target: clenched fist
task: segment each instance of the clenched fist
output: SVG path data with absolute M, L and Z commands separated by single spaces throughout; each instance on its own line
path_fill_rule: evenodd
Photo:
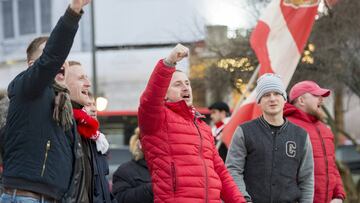
M 180 61 L 184 58 L 188 56 L 189 52 L 189 49 L 186 47 L 180 44 L 177 44 L 171 52 L 169 56 L 165 59 L 166 62 L 170 64 L 175 64 Z
M 91 1 L 92 0 L 71 0 L 70 8 L 74 11 L 78 13 L 80 13 L 81 9 Z

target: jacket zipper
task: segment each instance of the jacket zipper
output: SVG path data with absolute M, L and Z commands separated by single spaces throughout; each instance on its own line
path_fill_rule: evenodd
M 200 139 L 200 146 L 199 155 L 202 161 L 204 166 L 205 176 L 205 202 L 208 203 L 208 175 L 205 161 L 203 155 L 202 150 L 203 152 L 203 138 L 198 126 L 196 122 L 196 116 L 194 119 L 194 123 L 197 129 Z
M 46 146 L 45 156 L 42 168 L 41 177 L 43 177 L 45 171 L 48 154 L 48 150 L 49 152 L 51 144 L 50 140 L 48 140 Z
M 176 172 L 174 162 L 171 162 L 171 168 L 172 174 L 173 188 L 173 192 L 177 191 L 176 190 L 176 184 L 177 186 L 176 179 Z
M 326 201 L 324 202 L 328 202 L 328 194 L 327 194 L 329 190 L 329 180 L 328 167 L 328 163 L 327 154 L 324 141 L 321 135 L 319 128 L 315 126 L 315 127 L 317 131 L 318 136 L 321 141 L 323 151 L 325 158 L 326 174 Z

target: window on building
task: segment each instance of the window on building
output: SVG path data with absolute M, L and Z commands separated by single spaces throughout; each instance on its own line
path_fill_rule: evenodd
M 50 32 L 52 27 L 51 22 L 51 14 L 52 6 L 51 4 L 52 0 L 0 0 L 1 8 L 0 18 L 2 18 L 3 33 L 4 39 L 8 39 L 21 38 L 22 36 L 46 34 Z
M 19 34 L 21 35 L 32 34 L 36 33 L 35 14 L 35 1 L 33 0 L 18 0 L 18 13 L 19 19 L 18 17 L 19 23 Z
M 15 34 L 14 32 L 14 28 L 13 9 L 13 5 L 11 0 L 6 0 L 2 1 L 2 13 L 3 17 L 2 18 L 3 20 L 2 25 L 3 23 L 4 39 L 13 38 Z
M 40 0 L 41 10 L 41 32 L 44 33 L 49 33 L 51 30 L 51 0 Z

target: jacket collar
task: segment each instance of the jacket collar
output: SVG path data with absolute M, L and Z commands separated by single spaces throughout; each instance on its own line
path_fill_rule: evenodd
M 141 166 L 147 169 L 148 168 L 146 163 L 145 159 L 141 159 L 137 161 L 133 160 L 136 162 Z
M 315 123 L 319 121 L 316 117 L 302 111 L 297 108 L 293 105 L 289 103 L 286 103 L 284 109 L 284 116 L 290 116 L 300 120 L 302 120 L 309 123 Z
M 265 119 L 264 120 L 263 116 L 260 116 L 258 119 L 261 124 L 262 125 L 268 129 L 271 129 L 270 125 L 269 125 Z M 289 122 L 288 119 L 287 120 L 284 116 L 283 119 L 284 117 L 284 123 L 279 130 L 279 132 L 281 132 L 287 127 Z
M 205 116 L 204 116 L 198 112 L 196 110 L 193 106 L 189 107 L 184 100 L 180 100 L 182 101 L 174 102 L 166 102 L 165 104 L 167 108 L 187 119 L 201 118 L 205 118 Z

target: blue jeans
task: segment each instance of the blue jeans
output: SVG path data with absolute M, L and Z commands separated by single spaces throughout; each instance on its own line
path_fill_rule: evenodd
M 16 195 L 16 191 L 15 190 L 14 194 L 9 194 L 3 193 L 0 197 L 0 202 L 3 203 L 52 203 L 54 202 L 45 201 L 44 198 L 40 199 L 40 200 L 35 198 L 22 196 Z

